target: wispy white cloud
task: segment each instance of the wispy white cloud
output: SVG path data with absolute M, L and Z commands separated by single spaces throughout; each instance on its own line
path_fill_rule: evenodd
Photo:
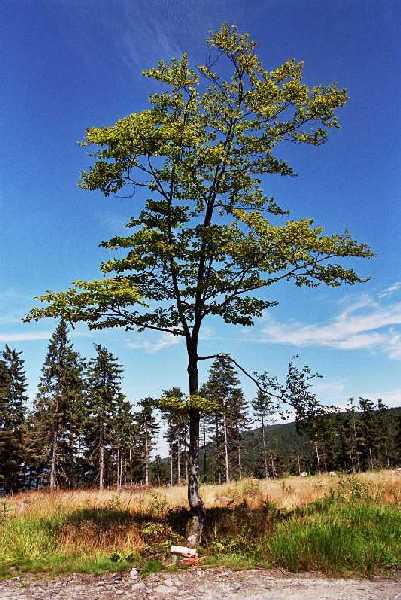
M 138 340 L 127 340 L 126 343 L 127 347 L 137 350 L 142 350 L 148 354 L 154 354 L 177 345 L 181 343 L 182 339 L 180 336 L 175 336 L 168 333 L 162 333 L 161 335 L 157 336 L 142 334 Z
M 379 298 L 385 298 L 392 295 L 398 291 L 401 290 L 401 281 L 397 282 L 395 282 L 395 283 L 386 288 L 381 292 L 378 295 Z
M 0 343 L 26 342 L 33 341 L 42 340 L 46 340 L 50 338 L 52 332 L 46 331 L 39 331 L 35 332 L 13 332 L 2 334 L 0 334 Z
M 177 33 L 187 26 L 184 15 L 180 11 L 174 12 L 169 4 L 161 5 L 157 14 L 153 11 L 149 11 L 149 6 L 147 0 L 138 0 L 134 2 L 123 2 L 121 6 L 123 19 L 119 31 L 119 35 L 113 39 L 117 44 L 122 59 L 131 70 L 133 67 L 142 68 L 148 64 L 152 64 L 161 57 L 167 59 L 180 56 L 183 51 L 177 40 Z M 187 7 L 190 11 L 192 0 Z
M 308 324 L 293 320 L 285 323 L 269 319 L 262 329 L 262 339 L 271 343 L 284 343 L 300 347 L 305 346 L 317 346 L 330 347 L 342 350 L 353 350 L 362 349 L 379 351 L 394 359 L 401 359 L 401 301 L 387 302 L 383 300 L 390 294 L 383 296 L 379 294 L 376 299 L 365 295 L 339 312 L 334 318 L 324 322 Z M 394 284 L 392 294 L 401 288 Z
M 346 393 L 346 386 L 344 382 L 340 381 L 332 381 L 318 380 L 313 387 L 314 391 L 324 404 L 336 404 L 343 398 Z

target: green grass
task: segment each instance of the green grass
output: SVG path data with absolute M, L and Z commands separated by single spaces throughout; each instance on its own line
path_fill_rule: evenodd
M 292 571 L 318 571 L 328 574 L 356 575 L 369 576 L 380 573 L 385 574 L 401 567 L 401 508 L 374 502 L 365 492 L 352 488 L 353 492 L 329 497 L 292 512 L 279 511 L 273 505 L 267 505 L 256 511 L 243 506 L 232 509 L 211 509 L 208 513 L 208 527 L 205 537 L 205 546 L 201 550 L 201 561 L 205 566 L 222 565 L 235 569 L 276 566 Z M 172 540 L 179 540 L 185 525 L 184 511 L 170 513 L 165 519 L 148 516 L 141 521 L 121 510 L 99 511 L 86 510 L 39 518 L 31 516 L 6 516 L 0 520 L 0 578 L 27 572 L 42 572 L 52 574 L 76 572 L 99 574 L 109 571 L 121 571 L 136 566 L 144 576 L 170 567 L 169 547 Z M 78 532 L 78 541 L 85 530 L 95 539 L 104 531 L 122 531 L 133 526 L 133 520 L 145 543 L 141 554 L 136 547 L 112 546 L 107 542 L 98 550 L 72 543 L 63 546 L 61 532 Z
M 33 573 L 42 572 L 54 574 L 76 572 L 98 574 L 108 571 L 119 571 L 128 569 L 132 562 L 133 556 L 116 555 L 115 553 L 98 552 L 88 556 L 81 552 L 63 552 L 58 545 L 58 534 L 64 522 L 64 517 L 40 518 L 20 518 L 8 518 L 0 526 L 0 577 L 5 577 L 19 573 L 29 572 Z
M 374 505 L 367 501 L 344 503 L 332 500 L 308 508 L 304 514 L 296 515 L 278 525 L 272 537 L 265 542 L 265 552 L 273 564 L 292 571 L 304 571 L 313 570 L 331 574 L 355 574 L 369 576 L 375 573 L 381 573 L 401 567 L 401 511 L 395 507 Z

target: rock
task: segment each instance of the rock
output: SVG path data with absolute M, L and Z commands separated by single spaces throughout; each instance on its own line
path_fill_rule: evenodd
M 308 475 L 308 473 L 306 472 L 301 472 L 300 475 L 302 477 L 307 477 Z
M 163 584 L 161 584 L 154 588 L 153 592 L 157 594 L 164 595 L 169 595 L 173 593 L 174 589 L 172 589 L 172 586 L 168 586 Z
M 136 594 L 141 595 L 143 595 L 148 591 L 147 588 L 143 582 L 139 581 L 138 581 L 131 586 L 131 591 Z
M 137 569 L 136 568 L 132 568 L 130 572 L 130 576 L 131 580 L 135 581 L 139 581 L 139 573 Z
M 198 553 L 196 549 L 183 546 L 171 546 L 171 553 L 181 555 L 187 557 L 197 557 Z

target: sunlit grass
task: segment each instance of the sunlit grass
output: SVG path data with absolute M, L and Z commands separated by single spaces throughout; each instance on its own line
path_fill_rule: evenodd
M 277 566 L 290 570 L 317 570 L 328 573 L 353 573 L 368 575 L 401 567 L 401 476 L 396 470 L 350 477 L 322 476 L 304 478 L 290 477 L 280 480 L 259 480 L 249 479 L 223 486 L 203 485 L 202 494 L 207 510 L 207 528 L 200 561 L 205 565 L 225 565 L 234 568 L 249 568 L 253 566 Z M 185 543 L 186 505 L 186 488 L 181 486 L 148 490 L 85 490 L 49 492 L 43 491 L 20 494 L 6 500 L 0 507 L 0 577 L 22 572 L 42 572 L 57 573 L 78 572 L 97 573 L 127 569 L 134 564 L 146 574 L 170 565 L 169 547 L 173 543 Z

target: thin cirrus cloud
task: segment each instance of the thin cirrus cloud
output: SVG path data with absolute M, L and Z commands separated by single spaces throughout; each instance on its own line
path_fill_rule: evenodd
M 281 322 L 270 319 L 262 330 L 262 339 L 272 343 L 288 344 L 301 347 L 310 346 L 328 347 L 343 350 L 367 350 L 378 351 L 393 359 L 401 359 L 401 301 L 387 302 L 383 301 L 399 290 L 401 286 L 397 283 L 377 295 L 378 300 L 368 296 L 364 296 L 340 312 L 332 319 L 325 322 L 307 324 L 297 321 Z
M 0 343 L 26 342 L 33 341 L 44 340 L 48 340 L 53 332 L 45 331 L 39 331 L 37 332 L 30 332 L 12 333 L 14 332 L 4 334 L 0 334 Z
M 126 344 L 128 348 L 138 350 L 142 350 L 148 354 L 154 354 L 171 347 L 177 345 L 181 342 L 181 337 L 168 333 L 163 333 L 157 337 L 149 336 L 149 337 L 142 334 L 142 339 L 134 340 L 127 340 Z
M 142 350 L 148 354 L 154 354 L 180 344 L 183 343 L 183 336 L 176 336 L 170 333 L 164 333 L 157 335 L 153 333 L 146 332 L 140 334 L 139 338 L 134 340 L 130 339 L 126 340 L 126 346 L 131 349 L 138 350 Z M 214 337 L 215 337 L 214 330 L 210 327 L 204 326 L 200 336 L 201 341 L 206 341 Z

